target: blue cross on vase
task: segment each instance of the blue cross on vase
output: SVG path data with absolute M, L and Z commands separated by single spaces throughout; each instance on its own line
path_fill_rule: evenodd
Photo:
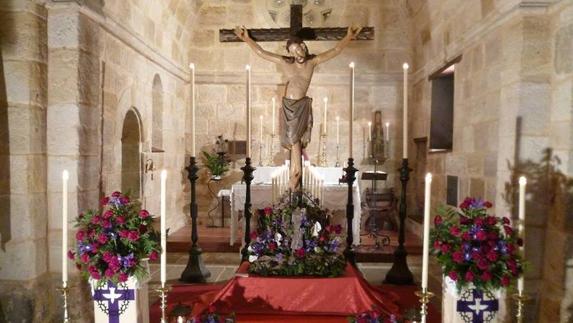
M 499 309 L 499 300 L 495 298 L 485 297 L 482 291 L 474 289 L 470 289 L 465 291 L 461 296 L 461 299 L 457 301 L 457 305 L 456 310 L 466 323 L 487 323 L 492 321 L 495 317 Z
M 119 319 L 125 308 L 120 308 L 120 301 L 126 302 L 135 300 L 135 290 L 127 288 L 119 288 L 114 284 L 108 281 L 107 287 L 96 289 L 94 291 L 93 300 L 100 302 L 106 302 L 107 310 L 107 314 L 109 319 L 109 323 L 118 323 L 121 321 Z

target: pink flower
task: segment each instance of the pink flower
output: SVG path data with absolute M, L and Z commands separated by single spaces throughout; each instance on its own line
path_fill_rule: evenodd
M 438 250 L 442 249 L 439 247 L 441 246 L 441 242 L 437 240 L 435 241 L 434 241 L 433 245 L 434 249 Z
M 510 223 L 510 219 L 507 217 L 503 217 L 502 219 L 502 223 L 505 225 L 509 225 Z
M 487 234 L 485 232 L 480 230 L 476 234 L 476 238 L 481 241 L 487 240 Z
M 486 208 L 490 208 L 492 207 L 492 203 L 488 201 L 485 201 L 483 204 L 484 207 Z
M 154 261 L 158 259 L 158 253 L 156 251 L 152 251 L 149 255 L 149 257 L 150 261 Z
M 468 241 L 471 239 L 471 236 L 469 232 L 464 232 L 461 237 L 463 239 L 461 240 Z
M 265 207 L 264 210 L 263 209 L 265 215 L 268 216 L 272 214 L 272 208 L 270 207 Z
M 462 233 L 461 232 L 459 227 L 454 225 L 450 229 L 450 234 L 451 234 L 457 237 L 458 236 Z
M 458 276 L 457 272 L 453 271 L 450 271 L 448 275 L 450 279 L 454 280 L 452 281 L 457 281 L 458 277 Z
M 107 251 L 103 253 L 103 258 L 105 262 L 109 263 L 114 257 L 114 256 L 111 252 Z
M 467 282 L 471 282 L 473 281 L 475 276 L 474 275 L 472 271 L 468 270 L 465 275 L 465 279 Z
M 114 276 L 114 272 L 111 268 L 107 268 L 109 269 L 106 269 L 105 274 L 106 277 L 110 278 Z
M 85 253 L 81 255 L 80 258 L 82 262 L 87 264 L 90 260 L 90 258 L 88 254 L 86 253 Z
M 104 233 L 100 233 L 98 236 L 98 242 L 102 244 L 105 244 L 108 240 L 108 238 Z
M 101 274 L 100 276 L 99 272 L 95 271 L 92 271 L 91 273 L 90 271 L 90 275 L 93 279 L 97 280 L 101 279 Z
M 513 233 L 513 229 L 510 227 L 506 225 L 505 227 L 504 225 L 504 230 L 507 235 L 511 235 Z
M 101 222 L 101 217 L 99 216 L 94 216 L 91 221 L 92 224 L 99 224 L 100 220 Z
M 119 232 L 119 236 L 122 238 L 128 238 L 129 234 L 129 231 L 127 230 L 122 230 Z
M 443 243 L 440 247 L 442 253 L 448 253 L 450 251 L 450 247 L 449 245 L 444 243 L 444 245 Z
M 492 274 L 488 271 L 486 271 L 482 273 L 481 278 L 484 282 L 490 281 L 492 278 Z
M 76 233 L 76 239 L 80 241 L 84 240 L 86 233 L 85 231 L 81 230 Z
M 103 206 L 107 205 L 109 202 L 109 197 L 105 197 L 100 200 L 100 204 Z
M 68 249 L 67 256 L 68 258 L 72 260 L 75 258 L 75 253 L 73 251 L 69 250 Z
M 440 215 L 436 215 L 434 219 L 434 225 L 437 226 L 441 225 L 443 222 L 443 220 L 441 216 Z
M 107 211 L 103 213 L 103 217 L 104 219 L 108 219 L 113 216 L 113 212 L 111 210 L 107 210 Z
M 118 216 L 115 220 L 117 224 L 124 224 L 125 222 L 125 218 L 121 216 Z
M 111 196 L 114 197 L 120 197 L 121 195 L 122 194 L 118 191 L 116 191 L 112 193 Z
M 486 219 L 487 223 L 490 225 L 494 225 L 498 222 L 497 221 L 496 217 L 492 216 L 488 216 Z
M 143 219 L 144 219 L 150 216 L 149 212 L 146 210 L 144 209 L 139 212 L 139 217 Z
M 129 203 L 130 201 L 129 197 L 125 196 L 119 198 L 120 202 L 120 203 L 124 205 Z
M 139 232 L 137 231 L 130 231 L 128 234 L 128 239 L 132 241 L 135 241 L 139 239 L 140 237 Z
M 295 251 L 295 256 L 300 258 L 304 257 L 305 253 L 305 252 L 304 248 L 300 248 Z
M 128 280 L 128 275 L 125 273 L 121 272 L 119 275 L 119 280 L 120 282 L 124 282 Z
M 462 251 L 457 251 L 452 254 L 453 261 L 460 264 L 464 262 L 464 255 Z
M 510 283 L 510 278 L 507 276 L 503 276 L 500 281 L 502 286 L 508 286 Z
M 487 259 L 492 262 L 495 262 L 498 258 L 498 254 L 494 251 L 493 250 L 487 253 Z
M 106 219 L 102 221 L 102 226 L 107 229 L 112 227 L 111 221 L 108 219 Z
M 478 260 L 477 266 L 480 270 L 484 270 L 488 269 L 489 265 L 488 261 L 484 258 L 482 258 Z
M 485 223 L 484 222 L 483 218 L 476 218 L 474 221 L 475 225 L 480 226 L 481 226 Z

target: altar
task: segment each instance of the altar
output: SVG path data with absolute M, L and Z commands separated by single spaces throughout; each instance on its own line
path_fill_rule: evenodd
M 348 188 L 347 183 L 339 183 L 339 179 L 343 176 L 344 172 L 342 167 L 312 167 L 312 170 L 322 178 L 323 184 L 320 188 L 320 195 L 324 198 L 321 202 L 323 208 L 335 211 L 346 211 Z M 251 202 L 253 210 L 270 206 L 272 199 L 272 177 L 274 173 L 281 169 L 282 165 L 277 167 L 258 167 L 254 172 L 254 178 L 251 184 Z M 230 245 L 234 244 L 239 226 L 238 215 L 239 211 L 243 211 L 245 201 L 246 187 L 244 183 L 238 182 L 232 185 L 230 198 L 231 208 L 230 241 Z M 358 181 L 354 181 L 352 192 L 353 192 L 354 211 L 353 226 L 353 240 L 355 245 L 360 245 L 361 201 L 360 190 Z M 244 222 L 242 226 L 244 229 Z

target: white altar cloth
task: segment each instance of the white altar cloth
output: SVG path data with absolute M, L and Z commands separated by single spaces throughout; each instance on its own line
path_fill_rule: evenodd
M 324 180 L 324 184 L 322 187 L 322 196 L 324 196 L 323 207 L 333 211 L 346 210 L 348 188 L 345 183 L 339 184 L 338 181 L 342 176 L 343 172 L 342 168 L 332 167 L 314 167 L 314 171 L 320 175 Z M 252 210 L 260 209 L 271 205 L 272 195 L 271 175 L 281 167 L 258 167 L 254 174 L 254 179 L 251 185 L 251 200 Z M 244 209 L 246 191 L 246 187 L 244 183 L 238 182 L 232 185 L 230 201 L 231 205 L 230 246 L 234 244 L 238 228 L 238 212 Z M 359 180 L 355 180 L 352 191 L 353 193 L 354 215 L 353 220 L 353 239 L 354 245 L 360 245 L 361 204 L 360 189 L 358 184 Z M 357 172 L 356 178 L 360 178 Z

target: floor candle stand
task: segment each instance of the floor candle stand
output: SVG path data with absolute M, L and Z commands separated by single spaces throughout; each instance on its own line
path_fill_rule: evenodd
M 160 287 L 162 288 L 157 289 L 157 293 L 158 291 L 160 295 L 160 299 L 161 319 L 161 323 L 166 323 L 168 322 L 166 317 L 167 301 L 167 296 L 168 288 L 165 286 Z
M 416 290 L 415 295 L 418 297 L 421 304 L 420 316 L 421 318 L 421 323 L 426 323 L 427 321 L 428 309 L 428 305 L 430 301 L 431 298 L 434 297 L 434 293 L 430 292 L 425 288 L 421 289 L 423 290 L 417 291 Z
M 354 213 L 353 194 L 352 187 L 353 189 L 353 184 L 356 178 L 355 174 L 359 170 L 354 167 L 354 162 L 353 158 L 348 158 L 348 166 L 344 168 L 345 174 L 345 181 L 348 186 L 347 205 L 346 210 L 347 224 L 347 228 L 346 247 L 344 251 L 344 254 L 346 258 L 351 264 L 355 266 L 356 264 L 355 256 L 353 248 L 353 221 Z
M 62 294 L 63 298 L 63 308 L 64 312 L 63 321 L 64 323 L 68 323 L 69 321 L 68 302 L 69 286 L 68 288 L 67 284 L 62 284 L 64 285 L 60 288 L 58 288 Z
M 255 168 L 251 166 L 251 158 L 247 157 L 245 161 L 245 166 L 240 169 L 243 171 L 243 181 L 245 182 L 246 190 L 244 209 L 244 217 L 245 221 L 244 234 L 244 246 L 241 252 L 242 258 L 243 261 L 248 260 L 248 249 L 250 241 L 250 222 L 252 213 L 251 206 L 251 183 L 254 178 L 253 175 Z
M 338 143 L 336 146 L 336 157 L 337 155 L 336 160 L 335 167 L 340 167 L 341 163 L 340 162 L 340 146 Z

